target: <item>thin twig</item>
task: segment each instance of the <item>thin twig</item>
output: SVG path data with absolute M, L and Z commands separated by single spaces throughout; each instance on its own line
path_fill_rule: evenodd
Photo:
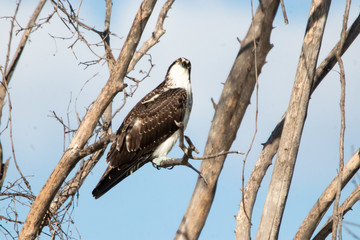
M 245 199 L 244 194 L 245 192 L 243 191 L 245 187 L 245 169 L 246 161 L 248 156 L 251 151 L 257 133 L 258 117 L 258 97 L 259 87 L 258 80 L 257 59 L 257 53 L 256 34 L 255 29 L 253 29 L 253 33 L 254 59 L 255 78 L 256 94 L 256 101 L 255 122 L 255 127 L 253 136 L 249 147 L 243 160 L 242 175 L 242 198 L 241 200 L 243 205 L 245 206 Z M 254 20 L 253 1 L 251 1 L 251 6 L 252 22 L 254 22 Z M 251 220 L 245 208 L 243 208 L 244 212 L 245 215 L 251 224 Z
M 33 14 L 30 19 L 21 39 L 17 48 L 15 52 L 14 56 L 6 73 L 5 78 L 8 84 L 14 72 L 18 62 L 22 54 L 24 48 L 31 32 L 34 26 L 35 27 L 36 26 L 35 22 L 45 4 L 46 0 L 40 0 Z
M 277 151 L 286 113 L 285 113 L 272 132 L 266 143 L 263 144 L 264 148 L 261 153 L 251 174 L 245 188 L 246 194 L 248 200 L 246 207 L 241 204 L 237 218 L 239 228 L 235 230 L 241 235 L 241 239 L 250 239 L 250 229 L 251 225 L 247 224 L 247 217 L 244 216 L 242 208 L 247 208 L 251 216 L 252 214 L 257 194 L 268 168 L 272 163 L 272 159 Z M 335 55 L 335 53 L 340 43 L 338 42 L 319 66 L 316 71 L 312 88 L 311 93 L 313 93 L 325 77 L 333 68 L 337 61 Z M 358 15 L 347 32 L 346 35 L 346 39 L 342 49 L 341 54 L 344 54 L 358 36 L 360 31 L 360 15 Z M 314 217 L 310 220 L 305 219 L 297 234 L 301 236 L 300 239 L 310 238 L 315 229 L 305 230 L 311 226 L 317 226 L 318 222 L 315 221 L 320 221 L 319 216 L 314 213 L 308 213 Z M 312 232 L 308 235 L 301 235 L 303 232 Z M 305 223 L 309 221 L 309 224 Z M 242 235 L 242 233 L 247 233 Z
M 112 72 L 112 70 L 115 64 L 115 58 L 112 53 L 110 46 L 110 21 L 111 17 L 112 5 L 113 5 L 111 0 L 106 0 L 105 18 L 104 25 L 104 31 L 102 36 L 104 44 L 106 56 L 106 60 L 108 64 L 109 71 Z
M 126 104 L 127 94 L 127 92 L 125 88 L 123 91 L 123 101 L 121 106 L 115 110 L 112 116 L 113 119 L 116 115 L 117 114 L 123 109 Z
M 351 1 L 347 0 L 345 12 L 343 20 L 343 24 L 341 34 L 340 43 L 336 52 L 336 57 L 339 65 L 340 71 L 341 93 L 340 105 L 341 123 L 340 137 L 339 152 L 340 150 L 339 169 L 337 191 L 336 196 L 334 204 L 333 216 L 332 235 L 332 239 L 335 240 L 337 236 L 337 229 L 339 226 L 339 233 L 338 235 L 340 240 L 342 239 L 342 213 L 338 211 L 341 192 L 342 187 L 341 186 L 341 182 L 344 164 L 344 144 L 345 124 L 346 126 L 345 119 L 345 85 L 346 83 L 345 78 L 345 74 L 344 65 L 341 56 L 341 51 L 344 44 L 345 43 L 346 33 Z
M 294 238 L 299 240 L 306 239 L 310 239 L 321 220 L 330 206 L 334 202 L 336 195 L 337 190 L 338 174 L 326 188 L 314 204 L 310 211 L 308 212 L 306 217 L 303 221 L 296 234 Z M 342 189 L 346 185 L 355 174 L 359 171 L 360 167 L 360 153 L 358 149 L 353 155 L 346 163 L 344 167 L 341 182 Z M 324 239 L 323 237 L 319 239 Z M 331 228 L 330 231 L 331 234 Z
M 16 19 L 17 14 L 21 3 L 21 0 L 19 0 L 16 4 L 16 6 L 14 14 L 11 20 L 9 36 L 8 46 L 7 51 L 5 63 L 4 70 L 5 73 L 7 73 L 7 70 L 10 59 L 10 53 L 12 41 L 12 39 L 14 31 L 14 23 Z M 3 75 L 4 77 L 6 76 L 4 75 Z
M 67 28 L 70 30 L 73 35 L 77 34 L 77 39 L 68 47 L 72 50 L 75 57 L 77 59 L 76 55 L 73 48 L 78 41 L 81 41 L 85 43 L 88 48 L 97 58 L 101 60 L 104 59 L 103 57 L 98 55 L 92 48 L 93 45 L 98 46 L 100 43 L 90 44 L 83 35 L 81 31 L 80 30 L 79 26 L 87 30 L 92 31 L 102 36 L 103 32 L 99 31 L 92 27 L 91 27 L 80 21 L 78 16 L 80 7 L 78 8 L 78 12 L 76 14 L 74 11 L 72 5 L 68 2 L 70 10 L 69 9 L 70 13 L 69 13 L 64 5 L 59 1 L 55 2 L 55 0 L 51 0 L 54 6 L 54 10 L 58 9 L 63 13 L 64 13 L 67 18 L 67 20 L 62 17 L 58 14 L 59 17 Z M 71 31 L 71 28 L 67 25 L 70 24 L 74 30 L 76 32 Z M 82 1 L 81 0 L 80 5 L 81 6 Z M 100 42 L 102 43 L 103 41 Z
M 194 150 L 197 154 L 199 152 L 193 144 L 189 137 L 185 136 L 184 136 L 189 145 L 189 147 L 185 147 L 183 143 L 182 137 L 181 135 L 179 139 L 180 143 L 180 148 L 183 150 L 184 154 L 182 158 L 169 158 L 160 162 L 160 164 L 158 165 L 152 164 L 157 168 L 172 168 L 175 166 L 179 166 L 179 165 L 188 167 L 195 171 L 204 181 L 207 185 L 208 183 L 206 179 L 203 175 L 202 175 L 200 171 L 196 169 L 193 165 L 188 162 L 189 159 L 198 160 L 203 160 L 212 159 L 217 157 L 226 155 L 231 154 L 244 154 L 244 153 L 237 151 L 228 151 L 206 156 L 199 157 L 195 157 L 191 154 Z
M 358 185 L 352 193 L 346 199 L 339 208 L 340 215 L 343 216 L 359 201 L 360 201 L 360 185 Z M 333 220 L 333 216 L 328 219 L 328 220 L 321 229 L 316 235 L 312 240 L 316 240 L 325 239 L 332 231 Z M 340 240 L 340 235 L 339 238 Z
M 29 183 L 25 177 L 22 173 L 17 162 L 15 154 L 15 150 L 13 138 L 12 132 L 13 134 L 12 123 L 12 116 L 11 111 L 12 113 L 12 107 L 10 93 L 8 89 L 6 81 L 4 82 L 2 82 L 2 87 L 3 85 L 7 93 L 8 99 L 8 103 L 9 113 L 8 111 L 9 117 L 9 127 L 10 125 L 9 131 L 11 146 L 14 163 L 16 167 L 16 168 L 24 182 L 30 192 L 31 192 L 31 187 Z
M 206 160 L 211 159 L 230 154 L 237 154 L 244 155 L 244 153 L 239 151 L 228 151 L 222 152 L 215 154 L 198 157 L 193 156 L 191 152 L 196 150 L 195 146 L 191 143 L 187 149 L 185 151 L 183 148 L 184 154 L 185 155 L 181 158 L 169 158 L 161 162 L 160 163 L 157 167 L 166 168 L 173 167 L 179 165 L 187 165 L 185 164 L 184 163 L 184 159 L 189 160 L 187 159 L 200 160 Z M 189 144 L 189 139 L 186 135 L 185 138 L 188 142 Z
M 49 111 L 53 114 L 48 117 L 52 117 L 54 118 L 63 126 L 64 130 L 64 134 L 67 134 L 71 132 L 72 132 L 76 131 L 72 129 L 66 124 L 65 124 L 62 118 L 58 117 L 55 111 Z
M 137 63 L 143 56 L 145 54 L 149 51 L 149 49 L 159 42 L 159 38 L 160 39 L 162 35 L 164 35 L 166 31 L 163 29 L 163 25 L 168 12 L 170 9 L 172 5 L 175 0 L 168 0 L 163 6 L 159 14 L 156 25 L 151 37 L 146 41 L 144 42 L 142 46 L 134 55 L 129 65 L 128 72 L 129 72 L 134 69 L 134 68 Z
M 98 76 L 99 73 L 95 73 L 93 76 L 86 80 L 81 88 L 78 93 L 75 99 L 74 104 L 74 108 L 78 123 L 79 125 L 81 121 L 81 118 L 78 112 L 77 107 L 78 98 L 79 98 L 87 84 L 93 79 Z
M 281 5 L 284 18 L 285 24 L 287 25 L 288 24 L 288 20 L 285 8 L 284 1 L 282 0 L 280 0 Z

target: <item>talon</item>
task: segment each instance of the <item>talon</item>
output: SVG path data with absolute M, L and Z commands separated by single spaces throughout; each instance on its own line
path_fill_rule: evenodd
M 159 167 L 156 163 L 152 162 L 151 162 L 154 168 L 157 168 L 155 169 L 160 170 L 160 165 Z
M 178 122 L 175 120 L 174 119 L 175 124 L 180 128 L 183 128 L 184 126 L 183 122 Z
M 189 145 L 189 148 L 192 150 L 190 151 L 195 151 L 198 155 L 199 153 L 199 152 L 192 142 L 188 136 L 184 136 L 185 138 L 185 139 Z

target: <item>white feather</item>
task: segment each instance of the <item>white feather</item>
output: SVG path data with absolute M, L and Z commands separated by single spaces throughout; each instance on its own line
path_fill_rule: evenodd
M 187 97 L 186 110 L 183 122 L 185 131 L 189 118 L 192 106 L 192 92 L 190 80 L 190 76 L 189 69 L 185 68 L 182 64 L 183 61 L 190 63 L 187 59 L 182 58 L 181 61 L 177 61 L 170 69 L 168 73 L 167 80 L 167 88 L 184 88 L 187 93 Z M 167 159 L 167 155 L 170 151 L 176 142 L 180 135 L 180 130 L 175 131 L 170 137 L 157 147 L 152 155 L 154 159 L 151 161 L 159 166 L 160 162 Z
M 157 165 L 160 165 L 161 161 L 166 160 L 168 152 L 170 151 L 176 142 L 179 137 L 180 133 L 179 130 L 175 132 L 172 135 L 160 145 L 158 146 L 152 155 L 155 158 L 151 161 Z

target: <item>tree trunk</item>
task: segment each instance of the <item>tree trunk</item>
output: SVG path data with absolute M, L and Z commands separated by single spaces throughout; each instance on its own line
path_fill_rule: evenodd
M 219 102 L 216 107 L 214 116 L 204 152 L 204 156 L 216 154 L 224 151 L 228 151 L 236 137 L 237 132 L 250 100 L 256 81 L 255 73 L 260 73 L 262 67 L 265 63 L 265 59 L 272 46 L 270 43 L 270 35 L 273 28 L 272 23 L 279 5 L 279 1 L 275 0 L 268 0 L 266 1 L 261 1 L 251 25 L 245 38 L 241 43 L 241 48 L 236 59 L 224 86 Z M 222 156 L 209 160 L 203 161 L 201 165 L 201 172 L 207 183 L 202 178 L 198 178 L 194 192 L 186 212 L 175 236 L 175 239 L 197 239 L 204 225 L 214 198 L 218 178 L 226 158 Z M 257 64 L 257 71 L 255 71 L 255 55 Z M 254 50 L 254 42 L 256 42 L 256 56 Z
M 40 192 L 37 196 L 26 219 L 18 240 L 33 239 L 40 233 L 38 231 L 53 199 L 58 191 L 61 185 L 79 160 L 78 153 L 84 146 L 90 137 L 100 117 L 115 95 L 124 88 L 123 79 L 127 71 L 130 62 L 133 56 L 147 22 L 155 6 L 156 0 L 144 0 L 141 5 L 122 49 L 116 63 L 114 70 L 111 74 L 107 83 L 94 103 L 86 114 L 69 146 Z
M 292 93 L 289 104 L 279 145 L 278 155 L 275 164 L 270 184 L 258 229 L 255 239 L 277 239 L 286 202 L 287 197 L 291 182 L 304 124 L 306 116 L 309 99 L 315 73 L 316 66 L 321 44 L 326 21 L 331 1 L 329 0 L 313 0 L 310 10 L 310 13 L 305 35 Z
M 252 224 L 251 222 L 254 204 L 263 179 L 267 171 L 268 167 L 272 164 L 272 160 L 278 150 L 281 133 L 283 129 L 284 120 L 286 116 L 286 112 L 272 132 L 263 149 L 249 178 L 243 191 L 243 199 L 240 203 L 239 211 L 236 218 L 237 224 L 235 231 L 236 235 L 236 239 L 243 240 L 251 240 L 250 232 Z M 311 92 L 311 95 L 327 74 L 330 72 L 337 62 L 335 54 L 341 42 L 338 42 L 328 55 L 318 67 L 315 73 L 314 81 Z M 346 34 L 346 38 L 341 53 L 342 56 L 359 34 L 360 30 L 360 14 L 355 20 Z

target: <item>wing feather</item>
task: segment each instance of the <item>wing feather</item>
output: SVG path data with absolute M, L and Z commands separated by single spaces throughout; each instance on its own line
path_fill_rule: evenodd
M 153 151 L 160 144 L 177 130 L 179 129 L 175 122 L 182 122 L 185 114 L 186 97 L 187 97 L 185 90 L 181 88 L 167 90 L 151 101 L 143 103 L 145 101 L 140 101 L 127 116 L 123 124 L 118 131 L 118 136 L 116 142 L 117 146 L 114 150 L 119 151 L 121 156 L 109 159 L 110 163 L 112 167 L 119 167 L 124 162 L 133 161 L 133 157 L 135 158 Z
M 175 122 L 182 122 L 185 116 L 187 97 L 186 90 L 180 88 L 166 89 L 162 92 L 158 89 L 164 89 L 161 84 L 159 87 L 139 101 L 129 113 L 118 130 L 116 140 L 111 146 L 107 156 L 107 162 L 109 162 L 109 166 L 102 177 L 100 181 L 94 190 L 93 195 L 97 198 L 101 196 L 126 177 L 134 172 L 140 167 L 151 160 L 151 154 L 158 146 L 180 128 Z

